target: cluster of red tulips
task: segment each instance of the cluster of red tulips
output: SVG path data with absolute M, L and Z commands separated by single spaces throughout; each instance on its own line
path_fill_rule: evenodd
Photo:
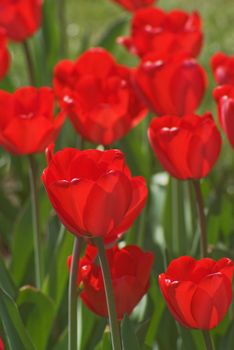
M 32 175 L 31 188 L 35 196 L 37 190 L 34 168 L 35 154 L 46 152 L 48 165 L 41 178 L 51 203 L 61 222 L 75 237 L 73 254 L 67 259 L 70 273 L 69 294 L 69 350 L 77 349 L 76 318 L 77 292 L 84 303 L 92 312 L 109 319 L 113 350 L 121 350 L 122 344 L 118 324 L 126 314 L 130 314 L 149 289 L 152 266 L 157 259 L 152 252 L 145 252 L 136 245 L 118 245 L 121 240 L 142 211 L 147 201 L 147 187 L 145 179 L 140 176 L 132 176 L 122 151 L 113 148 L 115 144 L 141 122 L 145 118 L 150 118 L 148 129 L 148 140 L 156 157 L 163 169 L 176 179 L 191 181 L 194 186 L 201 232 L 201 260 L 196 260 L 190 256 L 181 256 L 171 261 L 165 273 L 159 275 L 158 280 L 163 297 L 173 317 L 183 326 L 204 331 L 207 349 L 212 349 L 212 341 L 208 332 L 222 321 L 232 301 L 232 280 L 234 264 L 231 259 L 224 257 L 217 261 L 208 257 L 207 240 L 205 229 L 205 216 L 199 180 L 208 175 L 218 159 L 221 148 L 221 136 L 211 113 L 196 114 L 206 91 L 207 83 L 206 71 L 196 60 L 203 46 L 202 22 L 198 12 L 189 13 L 179 10 L 168 12 L 154 6 L 154 0 L 114 0 L 132 13 L 130 36 L 116 38 L 117 43 L 139 58 L 139 65 L 133 68 L 117 63 L 111 53 L 102 48 L 90 48 L 73 61 L 66 59 L 59 61 L 54 68 L 53 87 L 34 87 L 31 74 L 31 86 L 21 87 L 11 93 L 0 89 L 0 145 L 8 152 L 17 156 L 28 156 Z M 26 40 L 39 29 L 42 18 L 42 0 L 2 0 L 0 4 L 0 78 L 6 76 L 10 63 L 10 57 L 7 47 L 8 39 L 26 45 Z M 213 94 L 218 107 L 219 122 L 230 143 L 234 148 L 234 58 L 217 52 L 211 59 L 211 65 L 217 86 Z M 93 149 L 65 148 L 54 153 L 54 145 L 67 117 L 82 140 L 93 143 Z M 42 285 L 42 277 L 36 216 L 37 204 L 32 205 L 35 222 L 35 269 L 36 287 L 40 289 Z M 80 258 L 85 244 L 84 256 Z

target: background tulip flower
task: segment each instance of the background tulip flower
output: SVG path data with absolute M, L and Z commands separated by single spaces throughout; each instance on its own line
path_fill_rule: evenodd
M 144 206 L 147 195 L 147 191 L 145 180 L 141 177 L 132 177 L 128 168 L 125 163 L 123 153 L 117 150 L 102 151 L 96 150 L 88 150 L 82 151 L 67 148 L 55 154 L 47 167 L 43 172 L 42 179 L 50 200 L 57 214 L 62 222 L 68 229 L 71 232 L 78 236 L 84 236 L 88 238 L 99 236 L 104 237 L 106 242 L 110 242 L 114 241 L 130 227 Z
M 54 76 L 54 84 L 55 90 L 60 100 L 60 104 L 66 111 L 75 129 L 86 139 L 98 144 L 109 145 L 125 135 L 130 129 L 136 125 L 146 116 L 147 112 L 146 108 L 136 93 L 131 83 L 131 70 L 123 66 L 117 64 L 109 53 L 103 49 L 97 48 L 89 50 L 80 57 L 77 61 L 73 62 L 66 60 L 61 62 L 55 67 Z
M 135 11 L 141 8 L 152 6 L 154 4 L 155 0 L 112 0 L 122 6 L 129 11 Z
M 12 94 L 2 90 L 0 90 L 0 145 L 10 152 L 14 154 L 22 155 L 43 152 L 48 145 L 55 140 L 62 126 L 64 119 L 64 114 L 60 113 L 55 120 L 54 117 L 54 110 L 55 100 L 53 90 L 50 88 L 44 87 L 40 88 L 28 87 L 21 87 Z
M 187 114 L 195 113 L 194 112 L 201 102 L 205 92 L 207 83 L 205 70 L 193 59 L 183 54 L 164 56 L 159 56 L 154 54 L 150 54 L 143 59 L 141 64 L 136 70 L 134 74 L 134 80 L 137 88 L 141 94 L 143 99 L 150 109 L 159 115 L 164 115 L 169 114 L 181 116 Z
M 7 40 L 5 30 L 4 30 L 0 28 L 0 79 L 2 79 L 6 74 L 9 67 L 10 60 L 10 56 L 8 51 L 7 48 Z
M 216 83 L 219 85 L 229 84 L 234 86 L 234 56 L 229 56 L 224 54 L 220 52 L 219 52 L 212 56 L 211 61 L 211 66 Z
M 181 118 L 174 116 L 164 116 L 159 118 L 155 118 L 151 121 L 148 132 L 149 140 L 156 156 L 164 168 L 172 176 L 182 180 L 189 179 L 199 179 L 206 176 L 211 170 L 218 158 L 221 147 L 221 139 L 220 134 L 216 126 L 210 113 L 206 113 L 202 117 L 195 115 L 188 115 Z
M 201 22 L 199 14 L 195 11 L 191 15 L 183 11 L 175 10 L 168 13 L 158 8 L 150 8 L 148 9 L 142 9 L 137 11 L 134 16 L 132 22 L 131 37 L 118 37 L 118 42 L 123 45 L 131 52 L 141 57 L 152 52 L 163 55 L 165 54 L 185 52 L 190 56 L 194 57 L 198 56 L 202 46 L 203 36 L 201 29 Z
M 0 336 L 0 350 L 4 350 L 4 344 Z
M 42 8 L 42 0 L 19 0 L 15 1 L 9 0 L 1 0 L 0 5 L 0 26 L 4 28 L 7 32 L 7 36 L 12 40 L 17 41 L 22 41 L 33 35 L 39 27 L 41 22 Z
M 218 109 L 218 115 L 220 124 L 222 128 L 226 134 L 229 141 L 232 147 L 234 148 L 234 86 L 229 85 L 225 85 L 223 86 L 217 87 L 214 91 L 214 97 L 217 103 Z
M 171 262 L 166 272 L 159 276 L 159 282 L 162 293 L 169 309 L 175 319 L 185 327 L 206 330 L 216 327 L 222 320 L 227 312 L 232 300 L 232 281 L 234 266 L 233 262 L 227 258 L 222 258 L 216 262 L 209 258 L 204 258 L 198 261 L 188 256 L 183 256 Z
M 150 274 L 153 262 L 153 254 L 150 252 L 143 252 L 139 247 L 132 245 L 119 249 L 117 245 L 106 251 L 109 264 L 116 306 L 117 316 L 120 321 L 123 318 L 125 314 L 130 314 L 134 308 L 148 290 L 150 282 Z M 98 315 L 103 317 L 107 317 L 107 307 L 105 297 L 104 285 L 100 266 L 96 262 L 98 253 L 97 248 L 93 246 L 89 245 L 86 250 L 85 255 L 80 261 L 77 282 L 78 286 L 82 283 L 82 291 L 80 295 L 81 298 L 88 308 Z M 68 257 L 68 265 L 70 269 L 72 256 Z

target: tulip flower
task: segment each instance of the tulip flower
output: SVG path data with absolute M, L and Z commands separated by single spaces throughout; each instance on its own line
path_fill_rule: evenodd
M 10 61 L 10 57 L 9 53 L 7 49 L 7 40 L 5 30 L 4 30 L 0 28 L 0 79 L 2 79 L 6 74 L 9 67 Z
M 186 52 L 189 56 L 196 57 L 200 52 L 203 41 L 203 35 L 201 29 L 201 22 L 199 14 L 196 12 L 189 14 L 183 11 L 178 10 L 174 10 L 170 12 L 166 12 L 158 8 L 139 9 L 133 16 L 132 22 L 131 37 L 119 37 L 117 42 L 123 45 L 132 53 L 142 57 L 152 52 L 163 55 L 165 54 Z
M 164 115 L 169 114 L 181 116 L 193 113 L 201 102 L 205 92 L 207 83 L 205 70 L 193 59 L 184 54 L 161 56 L 150 54 L 143 59 L 141 64 L 136 70 L 134 74 L 134 79 L 136 87 L 139 91 L 148 107 L 158 115 Z
M 117 316 L 120 321 L 123 318 L 125 314 L 130 314 L 134 308 L 148 290 L 150 282 L 150 273 L 153 262 L 153 254 L 150 252 L 144 252 L 138 247 L 132 244 L 121 249 L 116 246 L 106 250 L 111 276 L 114 294 Z M 77 282 L 78 287 L 82 284 L 82 290 L 80 297 L 88 308 L 99 316 L 106 317 L 108 316 L 105 296 L 104 285 L 100 266 L 96 263 L 98 252 L 96 247 L 89 245 L 86 250 L 85 255 L 80 261 Z M 70 269 L 72 259 L 71 255 L 68 259 L 68 265 Z
M 28 154 L 43 152 L 48 145 L 55 140 L 62 126 L 64 119 L 64 113 L 60 113 L 54 120 L 54 114 L 55 99 L 53 91 L 51 88 L 44 87 L 40 88 L 28 87 L 21 87 L 12 94 L 2 90 L 0 90 L 0 124 L 1 128 L 0 135 L 0 145 L 10 152 L 16 155 L 30 155 Z
M 224 86 L 217 87 L 214 91 L 214 97 L 217 103 L 218 107 L 218 115 L 220 124 L 228 139 L 232 147 L 234 148 L 234 86 L 228 85 L 222 85 Z
M 219 52 L 212 56 L 211 61 L 211 66 L 216 83 L 219 85 L 229 84 L 234 86 L 234 56 L 229 56 L 224 54 L 220 52 Z
M 221 147 L 221 139 L 220 134 L 216 126 L 210 113 L 207 113 L 202 116 L 192 115 L 187 115 L 181 118 L 176 116 L 164 116 L 159 118 L 155 118 L 151 121 L 148 132 L 148 135 L 150 143 L 156 156 L 165 170 L 172 176 L 181 180 L 190 179 L 199 179 L 208 175 L 218 158 Z
M 4 350 L 4 344 L 0 336 L 0 350 Z
M 144 206 L 147 195 L 147 191 L 145 180 L 141 177 L 132 177 L 124 159 L 124 155 L 118 150 L 101 151 L 97 150 L 90 150 L 80 151 L 76 149 L 66 148 L 52 156 L 48 166 L 43 172 L 42 179 L 50 200 L 57 214 L 62 222 L 68 230 L 77 236 L 89 238 L 97 237 L 101 237 L 105 238 L 105 242 L 112 242 L 118 239 L 132 224 Z
M 223 258 L 217 261 L 217 262 L 209 258 L 204 258 L 198 261 L 188 256 L 183 256 L 172 261 L 169 266 L 166 272 L 159 276 L 159 282 L 161 291 L 169 309 L 174 318 L 185 327 L 205 330 L 209 330 L 217 326 L 222 320 L 227 312 L 232 300 L 232 281 L 234 266 L 233 262 L 227 258 Z
M 131 70 L 116 63 L 111 55 L 103 49 L 97 48 L 89 50 L 82 55 L 74 62 L 65 59 L 56 65 L 54 73 L 54 85 L 56 93 L 60 101 L 60 105 L 64 108 L 77 132 L 81 134 L 83 138 L 98 144 L 109 145 L 122 137 L 141 121 L 147 114 L 146 108 L 135 92 L 131 82 Z
M 135 11 L 141 8 L 152 6 L 155 1 L 156 0 L 112 0 L 117 3 L 129 11 Z
M 42 13 L 42 0 L 19 0 L 15 1 L 9 0 L 1 0 L 0 7 L 0 27 L 3 27 L 6 31 L 9 38 L 14 41 L 23 41 L 34 34 L 40 26 Z

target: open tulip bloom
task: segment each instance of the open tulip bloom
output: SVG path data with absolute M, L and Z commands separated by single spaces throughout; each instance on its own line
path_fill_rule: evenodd
M 130 314 L 134 308 L 148 290 L 150 282 L 150 273 L 153 262 L 153 254 L 150 252 L 144 252 L 138 247 L 132 244 L 121 249 L 116 246 L 106 250 L 111 276 L 115 300 L 117 315 L 118 319 L 121 320 L 125 314 Z M 96 246 L 88 245 L 84 256 L 80 261 L 77 280 L 77 285 L 81 287 L 81 292 L 80 297 L 89 309 L 98 315 L 104 317 L 108 316 L 103 279 L 101 269 L 96 260 L 98 253 Z M 72 255 L 68 259 L 68 265 L 70 270 Z
M 159 276 L 159 282 L 162 293 L 169 309 L 175 319 L 185 327 L 206 330 L 216 327 L 222 320 L 227 312 L 232 300 L 232 281 L 234 266 L 232 260 L 225 258 L 215 261 L 209 258 L 204 258 L 198 261 L 188 256 L 183 256 L 171 262 L 166 272 Z
M 98 144 L 109 145 L 121 138 L 142 120 L 147 114 L 147 109 L 136 93 L 132 85 L 131 78 L 131 69 L 116 63 L 110 53 L 100 48 L 95 48 L 87 51 L 74 62 L 67 60 L 63 60 L 56 65 L 54 72 L 54 87 L 62 108 L 64 108 L 77 132 L 81 134 L 83 138 Z
M 202 47 L 203 39 L 203 35 L 201 29 L 201 22 L 199 14 L 196 12 L 189 14 L 183 11 L 175 10 L 168 12 L 158 8 L 149 8 L 138 10 L 133 17 L 132 22 L 131 37 L 118 37 L 118 42 L 126 47 L 130 52 L 144 58 L 145 54 L 153 53 L 163 55 L 165 54 L 186 52 L 191 57 L 197 57 Z
M 62 222 L 68 230 L 77 236 L 88 238 L 103 237 L 106 243 L 116 241 L 132 224 L 141 211 L 145 204 L 147 196 L 147 191 L 145 180 L 141 177 L 132 177 L 130 171 L 125 163 L 124 156 L 121 151 L 117 150 L 102 151 L 96 150 L 90 150 L 80 151 L 76 149 L 66 148 L 52 156 L 47 168 L 43 172 L 42 179 L 50 200 L 57 214 Z
M 205 70 L 195 60 L 186 54 L 160 55 L 153 53 L 144 57 L 139 66 L 134 72 L 133 77 L 136 89 L 138 90 L 149 109 L 158 115 L 168 115 L 168 114 L 180 116 L 187 114 L 194 113 L 200 104 L 206 90 L 207 83 Z
M 13 154 L 18 155 L 27 155 L 35 153 L 40 153 L 45 151 L 46 147 L 56 139 L 65 119 L 65 115 L 62 111 L 54 118 L 55 97 L 52 89 L 45 87 L 38 88 L 32 87 L 23 87 L 18 89 L 13 93 L 9 93 L 0 89 L 0 124 L 1 128 L 0 133 L 0 145 Z
M 215 80 L 218 85 L 222 85 L 229 84 L 233 86 L 234 86 L 234 56 L 228 56 L 221 52 L 219 52 L 212 56 L 211 61 L 211 66 Z
M 0 29 L 0 79 L 2 79 L 6 74 L 9 67 L 10 61 L 10 56 L 7 47 L 7 39 L 5 29 L 4 31 L 1 27 Z
M 156 156 L 165 170 L 169 172 L 170 175 L 181 180 L 192 179 L 199 179 L 208 175 L 218 158 L 221 148 L 221 137 L 210 113 L 207 113 L 202 116 L 192 115 L 187 115 L 183 117 L 170 116 L 156 117 L 151 122 L 148 131 L 148 135 L 150 143 Z
M 0 5 L 0 27 L 2 27 L 6 30 L 8 38 L 14 41 L 18 42 L 23 41 L 34 34 L 39 27 L 41 23 L 42 12 L 42 8 L 43 0 L 19 0 L 15 1 L 9 0 L 1 0 Z

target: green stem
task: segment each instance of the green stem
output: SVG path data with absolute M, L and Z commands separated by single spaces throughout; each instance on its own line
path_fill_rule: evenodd
M 196 199 L 197 208 L 199 224 L 200 228 L 200 247 L 201 257 L 206 257 L 208 252 L 207 251 L 208 244 L 207 243 L 206 221 L 204 209 L 204 206 L 202 194 L 199 180 L 193 180 L 192 183 L 193 183 Z
M 29 46 L 27 41 L 23 41 L 22 45 L 25 57 L 26 63 L 27 66 L 29 79 L 30 85 L 35 86 L 35 77 L 34 73 L 33 62 Z
M 204 331 L 202 332 L 203 334 L 204 340 L 206 347 L 207 350 L 215 350 L 215 347 L 211 336 L 209 331 Z
M 69 287 L 68 311 L 68 350 L 77 350 L 77 295 L 77 278 L 79 262 L 80 257 L 82 248 L 83 239 L 81 238 L 76 237 L 74 243 L 72 257 L 72 263 L 70 272 Z
M 41 261 L 40 240 L 40 236 L 39 213 L 39 203 L 38 199 L 37 176 L 37 168 L 35 159 L 33 155 L 29 155 L 29 160 L 30 188 L 31 192 L 32 214 L 33 229 L 34 249 L 34 253 L 35 269 L 36 283 L 36 287 L 40 289 L 41 287 L 42 280 L 41 269 Z
M 66 1 L 64 0 L 59 0 L 58 3 L 58 15 L 60 27 L 60 53 L 61 57 L 65 57 L 67 53 L 67 37 L 66 32 L 67 28 L 66 17 Z
M 93 240 L 98 249 L 99 255 L 100 264 L 101 266 L 104 283 L 106 298 L 108 312 L 110 328 L 111 332 L 112 346 L 113 350 L 121 350 L 122 348 L 121 340 L 120 335 L 119 326 L 117 318 L 116 309 L 113 291 L 112 283 L 111 279 L 110 270 L 106 254 L 103 240 L 101 237 L 97 237 L 93 239 Z

